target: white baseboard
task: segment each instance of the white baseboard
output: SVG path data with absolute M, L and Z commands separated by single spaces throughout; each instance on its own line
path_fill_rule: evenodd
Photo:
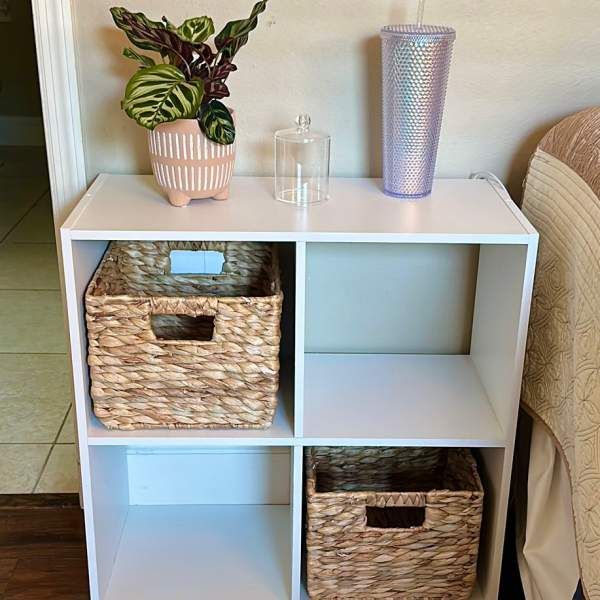
M 44 132 L 42 117 L 17 116 L 10 116 L 0 115 L 0 145 L 21 146 L 44 146 Z

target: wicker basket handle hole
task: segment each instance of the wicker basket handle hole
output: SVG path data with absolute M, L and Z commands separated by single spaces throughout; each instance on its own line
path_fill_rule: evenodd
M 219 275 L 223 274 L 223 267 L 225 263 L 225 257 L 223 252 L 211 250 L 172 250 L 169 255 L 170 269 L 170 274 L 191 275 Z
M 366 506 L 366 526 L 379 529 L 408 529 L 416 527 L 423 527 L 426 515 L 426 508 L 423 506 L 406 506 L 380 507 Z
M 214 332 L 214 323 L 215 317 L 206 315 L 192 316 L 181 314 L 152 314 L 150 323 L 152 330 L 157 339 L 162 341 L 175 340 L 181 340 L 209 342 L 213 340 Z

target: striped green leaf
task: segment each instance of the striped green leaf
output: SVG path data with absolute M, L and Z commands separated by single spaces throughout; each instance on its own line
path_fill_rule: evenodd
M 199 124 L 201 129 L 208 138 L 212 141 L 219 144 L 226 145 L 232 144 L 235 139 L 235 125 L 231 114 L 225 105 L 217 100 L 214 100 L 203 107 L 199 120 Z
M 150 57 L 140 54 L 133 49 L 128 47 L 124 49 L 123 54 L 125 57 L 129 58 L 138 62 L 144 67 L 150 67 L 156 65 L 155 61 Z
M 196 17 L 185 20 L 176 30 L 177 33 L 182 40 L 196 44 L 204 42 L 215 32 L 214 24 L 211 18 L 206 16 L 201 17 Z
M 160 64 L 150 67 L 141 69 L 134 74 L 127 85 L 122 103 L 122 107 L 128 115 L 145 128 L 153 129 L 161 123 L 168 122 L 183 118 L 194 118 L 200 106 L 203 95 L 203 83 L 198 80 L 186 81 L 184 74 L 178 68 L 168 64 Z
M 216 49 L 221 53 L 224 58 L 231 60 L 244 45 L 248 42 L 249 34 L 258 26 L 258 16 L 266 10 L 267 0 L 259 0 L 254 6 L 250 15 L 247 19 L 232 21 L 228 22 L 223 29 L 215 38 Z

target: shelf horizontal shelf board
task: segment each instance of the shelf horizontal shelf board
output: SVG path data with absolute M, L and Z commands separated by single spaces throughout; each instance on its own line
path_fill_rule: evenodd
M 352 354 L 309 354 L 305 355 L 304 441 L 308 444 L 337 445 L 380 445 L 500 447 L 505 445 L 503 432 L 472 362 L 469 356 Z
M 289 597 L 290 579 L 290 512 L 288 506 L 235 505 L 221 506 L 162 506 L 130 507 L 113 569 L 106 600 L 129 600 L 136 598 L 147 600 L 187 600 L 194 598 L 261 600 L 279 600 Z
M 131 431 L 115 430 L 107 429 L 93 414 L 88 425 L 88 445 L 155 446 L 171 447 L 176 446 L 290 446 L 294 444 L 293 411 L 291 406 L 292 398 L 280 393 L 279 399 L 272 426 L 267 429 L 230 429 L 226 430 L 206 429 L 143 429 Z
M 229 201 L 197 200 L 184 209 L 171 207 L 151 176 L 101 174 L 62 227 L 72 239 L 85 240 L 131 239 L 136 240 L 236 240 L 439 243 L 490 243 L 527 244 L 536 233 L 524 218 L 511 204 L 511 200 L 484 180 L 436 180 L 432 195 L 417 202 L 407 202 L 383 195 L 380 180 L 335 178 L 331 179 L 331 200 L 305 210 L 276 201 L 272 195 L 273 178 L 239 177 L 233 179 Z

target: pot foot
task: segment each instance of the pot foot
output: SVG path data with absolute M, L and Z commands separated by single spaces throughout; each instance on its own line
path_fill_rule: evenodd
M 174 190 L 168 192 L 168 197 L 169 201 L 173 206 L 182 207 L 186 206 L 191 202 L 191 198 L 184 193 L 179 191 Z
M 215 200 L 227 200 L 229 195 L 229 187 L 226 188 L 218 192 L 214 197 Z

